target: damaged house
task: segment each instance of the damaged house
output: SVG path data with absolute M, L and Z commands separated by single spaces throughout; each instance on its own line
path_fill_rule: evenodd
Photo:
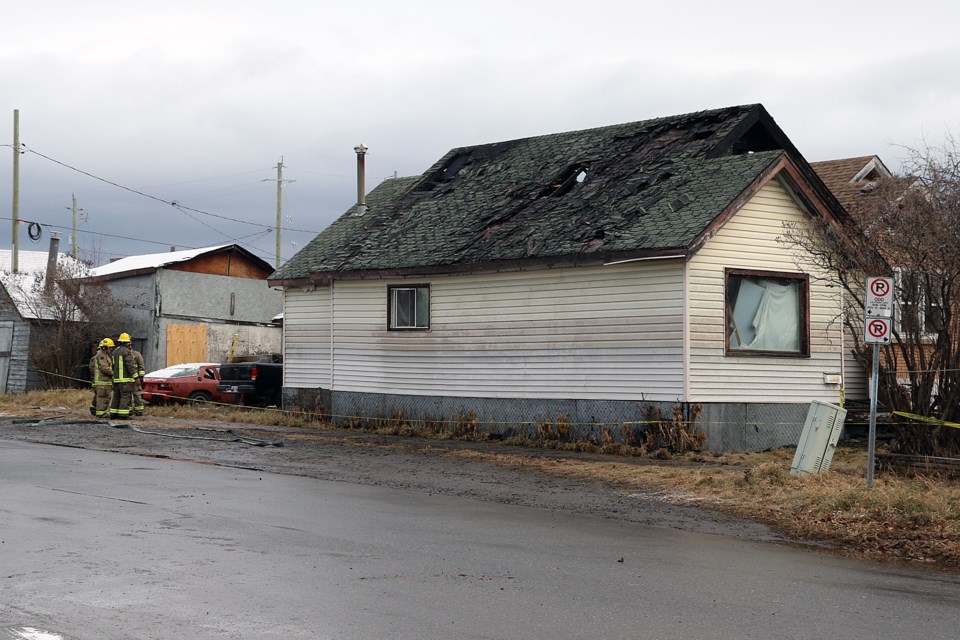
M 284 405 L 318 407 L 338 420 L 475 417 L 485 428 L 503 433 L 549 422 L 595 432 L 645 420 L 655 410 L 668 417 L 677 406 L 697 418 L 712 450 L 758 449 L 796 443 L 811 399 L 838 403 L 844 367 L 839 289 L 782 238 L 785 225 L 801 225 L 813 215 L 835 220 L 844 210 L 761 105 L 747 105 L 605 127 L 453 149 L 421 176 L 386 180 L 344 214 L 270 277 L 270 285 L 284 287 Z M 358 147 L 358 172 L 366 149 Z

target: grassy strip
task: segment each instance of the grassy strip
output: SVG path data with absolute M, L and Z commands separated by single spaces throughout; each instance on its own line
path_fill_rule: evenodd
M 960 568 L 960 481 L 919 475 L 879 474 L 871 491 L 865 487 L 866 454 L 860 449 L 838 448 L 829 474 L 793 476 L 788 472 L 795 451 L 788 449 L 759 453 L 742 453 L 717 456 L 706 453 L 691 453 L 665 460 L 616 458 L 601 461 L 572 458 L 516 455 L 496 451 L 454 450 L 427 445 L 400 442 L 388 446 L 468 459 L 478 459 L 504 467 L 523 468 L 551 475 L 602 482 L 623 493 L 656 491 L 662 499 L 683 504 L 692 503 L 730 515 L 757 520 L 799 540 L 827 542 L 848 554 L 879 559 L 916 562 L 954 569 Z M 178 406 L 149 407 L 150 417 L 226 421 L 240 424 L 330 428 L 305 414 L 225 406 Z M 68 390 L 36 392 L 14 396 L 0 396 L 0 411 L 8 414 L 30 413 L 30 406 L 56 406 L 86 411 L 90 393 Z M 326 441 L 346 445 L 384 446 L 344 439 L 323 437 Z

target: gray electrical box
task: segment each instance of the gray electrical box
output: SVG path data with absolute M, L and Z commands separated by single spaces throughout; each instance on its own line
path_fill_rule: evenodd
M 815 400 L 811 403 L 790 472 L 794 475 L 802 473 L 818 473 L 828 471 L 841 433 L 847 411 L 838 406 Z

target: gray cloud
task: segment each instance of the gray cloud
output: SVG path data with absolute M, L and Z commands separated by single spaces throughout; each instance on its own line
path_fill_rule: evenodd
M 817 0 L 787 9 L 757 1 L 722 3 L 682 0 L 654 7 L 636 2 L 488 2 L 467 7 L 439 1 L 342 3 L 283 0 L 272 3 L 173 0 L 150 9 L 104 0 L 83 3 L 43 0 L 18 8 L 17 29 L 0 41 L 0 145 L 12 142 L 12 109 L 21 109 L 21 138 L 31 149 L 108 180 L 204 211 L 264 225 L 275 224 L 275 166 L 282 155 L 290 183 L 284 190 L 284 226 L 318 232 L 355 200 L 353 145 L 368 144 L 368 188 L 389 174 L 419 174 L 450 148 L 743 103 L 762 102 L 803 153 L 812 160 L 878 153 L 896 167 L 899 143 L 913 144 L 921 134 L 936 138 L 956 125 L 960 94 L 955 82 L 960 58 L 949 48 L 960 7 L 932 1 L 914 3 L 910 11 L 887 1 L 874 2 L 869 10 Z M 200 223 L 175 208 L 105 184 L 29 153 L 21 157 L 21 215 L 50 225 L 70 226 L 69 199 L 74 192 L 85 210 L 81 246 L 95 244 L 101 257 L 211 244 L 264 231 L 257 227 L 193 213 Z M 11 160 L 8 146 L 0 148 L 0 217 L 9 217 Z M 284 231 L 284 258 L 307 242 L 312 234 Z M 270 232 L 250 244 L 272 263 L 276 237 Z M 10 225 L 0 220 L 0 243 L 10 243 Z M 117 239 L 98 233 L 125 236 L 146 242 Z

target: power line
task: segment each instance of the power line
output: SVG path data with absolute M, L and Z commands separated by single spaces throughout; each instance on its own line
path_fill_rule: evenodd
M 166 247 L 177 245 L 179 243 L 148 240 L 115 234 L 77 229 L 78 233 L 111 238 L 158 245 Z M 272 232 L 272 228 L 264 231 L 261 231 L 231 240 L 245 247 L 253 253 L 259 253 L 262 257 L 266 256 L 273 257 L 272 254 L 265 253 L 245 243 L 241 243 L 240 240 L 253 240 L 257 238 L 268 234 Z M 47 223 L 36 222 L 35 224 L 52 229 L 72 231 L 69 227 Z M 20 219 L 20 224 L 31 224 L 32 221 Z M 11 217 L 0 217 L 0 220 L 12 221 Z M 195 249 L 200 247 L 185 246 L 186 249 Z M 113 255 L 126 255 L 124 254 L 110 254 Z
M 91 235 L 101 236 L 138 242 L 168 246 L 175 243 L 170 243 L 152 240 L 147 240 L 100 232 L 96 232 L 78 229 L 78 233 L 83 233 Z M 45 223 L 36 223 L 42 226 L 54 229 L 73 230 L 64 226 Z M 30 221 L 20 219 L 20 224 L 30 224 Z M 0 220 L 14 220 L 9 217 L 0 217 Z
M 61 161 L 55 159 L 31 148 L 21 142 L 21 147 L 27 152 L 31 153 L 72 171 L 76 172 L 101 182 L 157 202 L 171 206 L 179 210 L 195 221 L 200 222 L 197 218 L 190 216 L 188 212 L 212 217 L 236 223 L 249 225 L 272 230 L 274 226 L 242 220 L 186 206 L 181 204 L 175 200 L 167 200 L 101 177 Z M 319 232 L 312 230 L 290 228 L 282 227 L 281 230 L 306 233 L 318 234 Z M 205 225 L 223 235 L 229 237 L 213 227 Z
M 200 182 L 204 182 L 226 178 L 242 176 L 246 175 L 259 174 L 272 169 L 272 167 L 231 174 L 210 177 L 164 184 L 156 185 L 151 185 L 152 188 L 160 188 Z

